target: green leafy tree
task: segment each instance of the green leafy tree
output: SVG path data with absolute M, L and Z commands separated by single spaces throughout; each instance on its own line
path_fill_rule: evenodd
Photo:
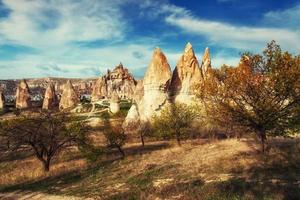
M 268 135 L 279 136 L 283 136 L 295 131 L 299 130 L 300 118 L 300 56 L 293 56 L 287 52 L 282 52 L 281 48 L 272 40 L 262 55 L 244 54 L 238 67 L 224 67 L 220 70 L 216 72 L 211 72 L 210 78 L 203 82 L 198 89 L 199 93 L 198 96 L 202 99 L 206 109 L 207 115 L 221 125 L 229 124 L 234 126 L 243 127 L 247 130 L 255 133 L 260 138 L 263 152 L 265 151 L 265 144 Z
M 158 136 L 166 139 L 170 138 L 174 138 L 176 139 L 179 146 L 181 145 L 181 140 L 188 136 L 192 129 L 192 125 L 195 120 L 198 116 L 198 112 L 196 112 L 196 109 L 190 106 L 183 104 L 175 103 L 177 104 L 171 104 L 163 109 L 161 110 L 160 114 L 153 116 L 152 123 L 151 123 L 154 133 Z

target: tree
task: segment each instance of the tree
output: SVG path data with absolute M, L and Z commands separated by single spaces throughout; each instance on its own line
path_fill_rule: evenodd
M 71 145 L 83 146 L 87 145 L 88 139 L 86 135 L 87 129 L 84 123 L 80 122 L 71 122 L 71 119 L 64 114 L 41 113 L 34 116 L 23 116 L 19 118 L 5 121 L 0 124 L 1 135 L 6 138 L 10 145 L 10 150 L 14 151 L 15 150 L 24 146 L 28 146 L 34 151 L 36 158 L 42 162 L 45 171 L 49 171 L 51 162 L 54 156 L 58 154 L 61 150 Z
M 224 67 L 217 72 L 211 72 L 210 78 L 203 82 L 198 89 L 199 93 L 198 95 L 203 101 L 208 115 L 217 122 L 224 125 L 229 123 L 233 125 L 241 126 L 254 133 L 260 138 L 262 146 L 262 152 L 265 152 L 265 143 L 268 135 L 282 136 L 299 129 L 300 119 L 300 56 L 293 56 L 287 52 L 283 52 L 273 40 L 261 55 L 244 54 L 238 67 Z
M 144 147 L 145 143 L 145 138 L 146 136 L 150 136 L 151 130 L 151 126 L 149 122 L 142 122 L 141 120 L 137 119 L 136 121 L 130 122 L 126 124 L 125 128 L 126 132 L 133 133 L 138 135 L 141 141 L 142 146 Z
M 109 148 L 117 148 L 120 153 L 121 153 L 122 157 L 125 157 L 125 153 L 122 147 L 125 144 L 126 140 L 126 136 L 123 129 L 122 128 L 120 124 L 120 126 L 118 125 L 113 126 L 110 121 L 109 115 L 107 114 L 105 115 L 104 116 L 104 127 L 103 132 L 106 139 L 108 149 Z
M 152 127 L 157 136 L 167 139 L 165 138 L 176 138 L 178 145 L 181 146 L 181 141 L 185 135 L 186 136 L 189 133 L 192 127 L 192 125 L 194 121 L 197 117 L 198 115 L 195 109 L 190 106 L 183 104 L 175 103 L 177 104 L 171 104 L 163 109 L 162 109 L 160 114 L 153 116 L 152 123 Z

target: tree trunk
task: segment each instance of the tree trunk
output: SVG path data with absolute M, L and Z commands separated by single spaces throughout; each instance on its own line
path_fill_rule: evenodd
M 144 143 L 144 137 L 142 133 L 141 132 L 140 136 L 142 144 L 143 148 L 145 144 Z
M 176 134 L 176 139 L 179 146 L 181 146 L 181 144 L 180 135 L 178 134 Z
M 267 138 L 266 139 L 266 135 L 265 131 L 260 131 L 260 137 L 261 141 L 262 153 L 265 153 L 266 146 L 265 148 L 266 145 L 265 142 Z
M 121 147 L 119 146 L 117 146 L 117 147 L 119 151 L 122 155 L 122 157 L 125 157 L 125 153 Z
M 43 161 L 43 165 L 44 169 L 45 172 L 49 172 L 50 170 L 50 161 L 48 158 L 47 160 Z

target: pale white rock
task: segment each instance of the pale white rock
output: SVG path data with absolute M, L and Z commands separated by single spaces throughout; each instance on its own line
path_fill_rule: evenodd
M 42 109 L 49 110 L 54 109 L 57 105 L 58 107 L 58 99 L 56 95 L 55 88 L 54 84 L 50 83 L 47 88 L 45 92 L 42 108 Z
M 114 91 L 111 96 L 110 101 L 110 112 L 114 114 L 119 112 L 120 110 L 120 99 L 117 93 Z
M 59 105 L 59 109 L 62 109 L 60 110 L 71 108 L 76 106 L 79 102 L 79 98 L 76 92 L 75 91 L 73 86 L 70 80 L 68 80 L 64 87 L 64 88 L 60 101 Z
M 27 83 L 26 80 L 22 80 L 17 87 L 16 94 L 16 108 L 20 109 L 24 109 L 32 107 L 31 106 L 31 102 L 30 91 Z
M 144 94 L 141 100 L 138 104 L 139 113 L 142 121 L 148 121 L 152 116 L 160 111 L 164 105 L 168 104 L 168 97 L 167 88 L 169 87 L 171 76 L 171 70 L 169 65 L 167 59 L 163 53 L 159 48 L 155 48 L 152 59 L 146 72 L 143 81 L 143 88 Z
M 107 88 L 106 81 L 105 77 L 100 77 L 96 82 L 93 88 L 93 90 L 91 96 L 91 100 L 93 101 L 97 101 L 106 97 L 107 95 Z
M 204 54 L 203 55 L 201 67 L 203 75 L 203 77 L 206 77 L 209 72 L 209 71 L 211 68 L 211 61 L 209 48 L 207 47 L 205 50 Z
M 125 131 L 128 132 L 135 132 L 139 128 L 140 122 L 140 118 L 138 110 L 137 104 L 133 103 L 128 112 L 126 117 L 122 126 Z
M 0 90 L 0 110 L 4 108 L 5 108 L 5 100 L 3 92 Z
M 169 88 L 169 93 L 171 97 L 171 99 L 175 102 L 184 103 L 188 103 L 192 101 L 193 101 L 195 94 L 195 86 L 200 83 L 203 79 L 201 70 L 197 59 L 194 52 L 192 45 L 188 42 L 184 50 L 183 54 L 179 60 L 173 72 L 171 84 Z

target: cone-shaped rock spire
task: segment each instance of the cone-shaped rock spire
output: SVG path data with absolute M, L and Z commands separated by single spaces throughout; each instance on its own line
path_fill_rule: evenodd
M 93 88 L 92 94 L 91 95 L 92 101 L 96 101 L 103 98 L 107 96 L 107 92 L 106 81 L 105 77 L 100 77 L 96 82 Z
M 60 101 L 59 107 L 60 109 L 64 109 L 73 107 L 79 102 L 79 98 L 78 97 L 70 80 L 68 80 L 64 87 L 64 88 Z
M 205 50 L 204 54 L 203 55 L 201 67 L 203 75 L 205 76 L 208 72 L 210 68 L 211 70 L 211 61 L 209 48 L 207 47 Z
M 23 79 L 19 84 L 17 87 L 16 94 L 16 108 L 21 109 L 29 108 L 31 105 L 31 100 L 29 88 L 27 84 L 26 80 Z
M 184 50 L 183 54 L 179 60 L 173 72 L 171 84 L 170 88 L 170 92 L 171 96 L 175 97 L 182 94 L 187 95 L 193 94 L 193 88 L 195 84 L 199 83 L 202 79 L 202 75 L 197 58 L 196 57 L 192 46 L 191 43 L 187 43 L 187 44 Z
M 161 48 L 155 48 L 152 59 L 145 74 L 142 84 L 144 89 L 139 92 L 142 94 L 141 98 L 136 98 L 136 104 L 134 109 L 137 109 L 141 121 L 147 121 L 155 114 L 160 111 L 163 106 L 168 102 L 168 98 L 167 89 L 169 85 L 171 77 L 171 70 L 166 57 L 160 49 Z M 129 119 L 128 118 L 127 124 Z M 138 119 L 134 120 L 137 121 Z
M 146 72 L 143 81 L 145 91 L 146 90 L 151 89 L 155 89 L 165 87 L 171 77 L 171 70 L 169 65 L 167 59 L 161 50 L 157 47 L 154 52 L 152 58 L 152 59 Z
M 58 104 L 58 100 L 55 92 L 55 87 L 53 83 L 49 83 L 49 84 L 45 92 L 43 103 L 43 104 L 42 108 L 46 110 L 50 110 L 55 108 Z
M 3 92 L 0 90 L 0 109 L 3 109 L 5 106 L 5 100 Z

